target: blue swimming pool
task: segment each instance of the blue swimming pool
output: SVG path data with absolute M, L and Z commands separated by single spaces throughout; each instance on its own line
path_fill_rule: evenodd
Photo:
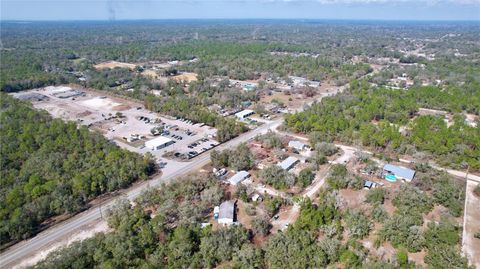
M 396 182 L 396 180 L 397 180 L 395 175 L 386 175 L 385 178 L 387 181 L 392 182 Z

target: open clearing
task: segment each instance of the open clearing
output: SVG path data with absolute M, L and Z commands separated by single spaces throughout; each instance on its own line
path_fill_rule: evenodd
M 122 68 L 127 68 L 133 70 L 137 65 L 129 63 L 120 62 L 114 61 L 107 61 L 109 62 L 105 62 L 94 65 L 94 68 L 101 70 L 104 69 L 112 69 L 117 67 Z

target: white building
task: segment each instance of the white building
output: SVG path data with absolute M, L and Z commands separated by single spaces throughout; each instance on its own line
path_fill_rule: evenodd
M 146 147 L 152 150 L 156 150 L 167 147 L 168 146 L 174 143 L 176 143 L 171 139 L 166 137 L 160 136 L 148 141 L 145 143 L 145 147 Z
M 243 110 L 235 114 L 236 117 L 240 119 L 244 119 L 256 113 L 252 110 L 245 109 L 247 110 Z
M 307 85 L 311 86 L 312 87 L 318 87 L 320 86 L 320 82 L 316 81 L 312 81 L 305 78 L 293 76 L 289 76 L 289 77 L 293 83 L 294 86 L 303 87 Z
M 239 171 L 233 176 L 229 179 L 229 183 L 232 185 L 236 185 L 240 183 L 249 177 L 250 177 L 250 174 L 246 171 Z
M 221 203 L 219 208 L 219 212 L 218 223 L 220 224 L 229 225 L 234 224 L 236 220 L 235 215 L 236 203 L 233 201 L 226 201 L 222 203 Z
M 281 162 L 277 164 L 279 166 L 284 170 L 288 171 L 289 170 L 293 168 L 299 161 L 300 160 L 295 157 L 291 156 Z
M 309 146 L 298 140 L 291 140 L 293 141 L 289 141 L 288 147 L 295 149 L 299 151 L 301 151 L 305 150 L 309 148 Z

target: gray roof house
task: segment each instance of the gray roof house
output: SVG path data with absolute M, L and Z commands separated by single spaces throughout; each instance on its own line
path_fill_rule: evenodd
M 299 161 L 300 160 L 295 157 L 290 156 L 278 164 L 283 170 L 287 170 L 287 171 L 294 167 Z
M 416 172 L 413 170 L 405 167 L 393 165 L 391 164 L 386 164 L 383 168 L 383 173 L 385 174 L 389 174 L 393 175 L 398 178 L 402 179 L 408 182 L 412 181 L 414 178 Z
M 244 180 L 250 176 L 250 174 L 246 171 L 239 171 L 233 176 L 229 179 L 229 183 L 232 185 L 236 185 L 240 183 Z
M 235 215 L 236 206 L 236 202 L 234 201 L 225 201 L 219 205 L 219 212 L 218 223 L 220 224 L 229 225 L 233 224 L 236 220 Z

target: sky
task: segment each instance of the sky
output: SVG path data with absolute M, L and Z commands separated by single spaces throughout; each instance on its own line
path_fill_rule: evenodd
M 352 20 L 471 20 L 480 21 L 480 0 L 0 0 L 0 20 L 126 20 L 149 19 L 242 19 L 246 18 L 281 19 L 329 19 Z

